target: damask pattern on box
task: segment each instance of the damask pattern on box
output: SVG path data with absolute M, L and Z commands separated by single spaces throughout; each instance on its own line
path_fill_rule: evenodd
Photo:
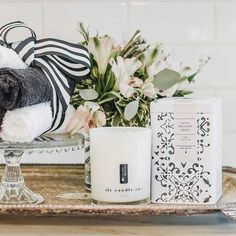
M 159 123 L 158 128 L 154 135 L 156 146 L 154 147 L 152 159 L 153 163 L 154 181 L 158 181 L 159 193 L 155 200 L 157 202 L 193 203 L 203 202 L 208 203 L 212 197 L 209 190 L 211 188 L 211 184 L 209 180 L 211 173 L 204 168 L 204 164 L 202 163 L 203 157 L 207 157 L 203 154 L 210 146 L 209 140 L 211 125 L 211 118 L 207 114 L 197 113 L 197 154 L 194 160 L 176 161 L 174 160 L 175 154 L 174 140 L 175 136 L 174 131 L 174 118 L 173 113 L 158 113 L 156 118 Z

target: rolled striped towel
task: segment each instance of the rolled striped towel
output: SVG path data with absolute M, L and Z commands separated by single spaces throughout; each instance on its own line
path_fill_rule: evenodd
M 50 100 L 51 104 L 53 121 L 51 127 L 49 127 L 49 131 L 54 131 L 60 128 L 65 118 L 65 114 L 76 85 L 76 83 L 80 82 L 86 78 L 90 71 L 90 59 L 88 50 L 82 45 L 72 43 L 57 39 L 49 38 L 41 39 L 37 39 L 35 32 L 29 27 L 22 22 L 18 21 L 4 25 L 0 29 L 0 45 L 13 49 L 17 53 L 24 63 L 31 67 L 35 68 L 36 67 L 42 70 L 51 86 L 52 95 Z M 10 43 L 7 39 L 10 32 L 19 29 L 24 29 L 29 32 L 29 36 L 20 41 L 16 40 Z

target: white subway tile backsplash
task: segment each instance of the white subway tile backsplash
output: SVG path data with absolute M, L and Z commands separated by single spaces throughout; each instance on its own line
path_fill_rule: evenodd
M 44 3 L 44 26 L 45 30 L 44 32 L 46 37 L 59 37 L 67 40 L 74 41 L 78 41 L 81 39 L 77 29 L 78 29 L 78 23 L 83 22 L 86 27 L 88 24 L 92 35 L 96 34 L 98 31 L 100 35 L 101 34 L 109 34 L 116 38 L 121 38 L 122 32 L 127 31 L 126 25 L 127 21 L 127 10 L 126 4 L 122 3 L 102 3 L 104 2 L 99 3 L 95 2 L 69 3 L 63 2 L 65 3 Z
M 158 41 L 179 43 L 186 42 L 207 42 L 212 40 L 213 34 L 213 4 L 207 1 L 198 3 L 196 2 L 192 2 L 190 3 L 186 1 L 182 2 L 181 1 L 175 2 L 150 2 L 147 1 L 143 2 L 130 2 L 130 30 L 131 32 L 138 28 L 142 30 L 147 39 L 155 42 Z
M 236 137 L 236 133 L 224 133 L 223 136 L 223 165 L 227 166 L 231 166 L 236 167 L 235 149 Z
M 38 38 L 42 36 L 42 8 L 40 3 L 25 3 L 23 2 L 19 3 L 19 1 L 16 3 L 0 3 L 0 26 L 10 22 L 19 20 L 24 22 L 28 25 L 34 29 L 37 34 Z M 25 30 L 21 30 L 19 31 L 13 31 L 9 36 L 9 41 L 18 40 L 19 40 L 29 35 L 29 31 Z
M 236 92 L 235 90 L 231 90 L 227 91 L 223 90 L 218 90 L 215 92 L 216 96 L 221 98 L 223 103 L 223 131 L 228 132 L 236 132 Z
M 192 66 L 192 68 L 196 69 L 196 65 L 198 65 L 198 60 L 207 58 L 208 56 L 212 57 L 208 64 L 204 67 L 202 71 L 199 75 L 196 83 L 194 87 L 199 88 L 216 88 L 229 89 L 236 88 L 236 62 L 235 58 L 236 52 L 236 47 L 230 46 L 226 47 L 220 46 L 203 46 L 194 45 L 190 46 L 178 46 L 174 47 L 173 57 L 174 61 L 182 61 L 186 64 Z
M 220 42 L 231 43 L 235 43 L 236 45 L 236 13 L 235 15 L 236 9 L 236 2 L 234 1 L 222 1 L 224 2 L 220 2 L 216 3 L 216 23 L 215 21 L 216 27 L 216 40 Z
M 135 0 L 25 0 L 21 1 L 13 0 L 0 0 L 0 25 L 17 20 L 23 21 L 34 29 L 39 37 L 56 37 L 75 42 L 81 41 L 81 38 L 78 32 L 78 22 L 83 21 L 85 25 L 89 25 L 92 35 L 99 31 L 100 34 L 110 34 L 115 38 L 119 40 L 124 32 L 128 35 L 132 34 L 136 29 L 141 29 L 144 37 L 148 40 L 154 43 L 159 42 L 163 42 L 168 51 L 172 53 L 173 62 L 178 62 L 183 61 L 187 65 L 195 66 L 195 70 L 199 59 L 210 56 L 212 59 L 199 76 L 195 84 L 190 87 L 194 90 L 193 96 L 217 96 L 222 98 L 223 102 L 223 128 L 224 132 L 223 139 L 223 154 L 224 164 L 236 166 L 236 151 L 234 148 L 236 140 L 236 61 L 235 57 L 236 53 L 236 1 L 232 0 Z M 31 156 L 30 161 L 26 155 L 23 162 L 72 163 L 77 163 L 83 161 L 83 156 L 82 152 L 75 152 L 70 154 L 52 155 L 45 156 L 45 159 L 37 155 Z M 10 35 L 10 41 L 14 38 L 20 39 L 25 36 L 25 32 L 20 31 Z
M 204 89 L 192 88 L 194 87 L 190 85 L 190 87 L 188 88 L 192 89 L 193 93 L 193 94 L 187 96 L 194 97 L 215 97 L 216 95 L 216 93 L 214 89 Z

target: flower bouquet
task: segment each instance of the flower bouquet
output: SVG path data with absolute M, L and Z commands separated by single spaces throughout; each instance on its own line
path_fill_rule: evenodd
M 77 110 L 77 114 L 72 121 L 68 128 L 71 133 L 75 133 L 82 129 L 88 132 L 89 128 L 103 126 L 139 126 L 144 127 L 149 123 L 150 117 L 150 104 L 153 100 L 165 97 L 178 96 L 183 96 L 193 93 L 190 90 L 182 89 L 183 85 L 188 86 L 188 83 L 192 83 L 199 72 L 209 59 L 199 61 L 199 67 L 195 72 L 188 66 L 184 66 L 182 62 L 176 66 L 170 63 L 170 54 L 165 54 L 161 44 L 153 46 L 147 44 L 138 29 L 128 41 L 121 44 L 117 44 L 112 37 L 107 35 L 90 37 L 89 32 L 81 22 L 79 30 L 84 39 L 83 43 L 88 49 L 92 66 L 90 76 L 82 82 L 78 84 L 72 98 L 71 102 Z
M 88 49 L 90 55 L 91 67 L 91 72 L 88 78 L 77 84 L 77 86 L 73 96 L 71 102 L 77 110 L 75 115 L 68 126 L 68 131 L 72 134 L 84 130 L 88 134 L 90 128 L 105 126 L 127 126 L 144 127 L 148 125 L 150 118 L 150 104 L 153 100 L 165 97 L 178 96 L 184 96 L 192 93 L 192 91 L 181 88 L 193 82 L 196 76 L 209 59 L 199 61 L 199 67 L 195 72 L 188 66 L 186 66 L 182 63 L 175 65 L 171 64 L 170 59 L 170 55 L 165 53 L 161 44 L 153 46 L 149 45 L 143 38 L 138 29 L 130 39 L 118 45 L 110 35 L 101 36 L 97 35 L 91 37 L 88 31 L 81 22 L 79 30 L 84 39 L 83 43 Z M 85 150 L 85 168 L 89 161 L 89 143 L 87 143 Z

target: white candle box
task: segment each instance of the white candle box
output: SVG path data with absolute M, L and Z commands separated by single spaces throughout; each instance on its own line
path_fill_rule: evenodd
M 164 98 L 156 101 L 151 104 L 152 151 L 152 167 L 151 202 L 155 203 L 199 204 L 215 204 L 219 199 L 222 193 L 222 172 L 221 149 L 221 100 L 214 98 Z

